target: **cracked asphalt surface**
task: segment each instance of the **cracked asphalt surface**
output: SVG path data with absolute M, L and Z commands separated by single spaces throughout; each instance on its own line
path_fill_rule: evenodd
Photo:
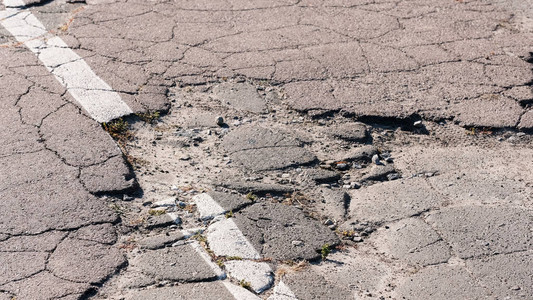
M 506 0 L 320 0 L 222 1 L 4 0 L 0 5 L 0 253 L 0 299 L 524 299 L 533 298 L 533 106 L 533 2 Z M 101 107 L 120 108 L 107 115 Z M 62 57 L 72 49 L 73 60 Z

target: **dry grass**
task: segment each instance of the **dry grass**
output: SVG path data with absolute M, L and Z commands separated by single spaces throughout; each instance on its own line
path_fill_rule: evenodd
M 285 261 L 283 265 L 279 266 L 277 270 L 276 271 L 276 277 L 280 278 L 284 276 L 285 275 L 292 273 L 299 272 L 305 269 L 309 266 L 308 262 L 304 260 L 297 262 L 295 262 L 291 260 L 292 261 Z

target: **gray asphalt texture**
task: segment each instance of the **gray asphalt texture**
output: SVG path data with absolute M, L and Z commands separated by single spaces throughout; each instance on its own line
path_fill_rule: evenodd
M 183 146 L 181 139 L 172 147 L 192 149 L 215 136 L 218 140 L 208 146 L 225 158 L 220 173 L 207 175 L 210 192 L 234 222 L 273 271 L 274 286 L 257 298 L 284 299 L 276 291 L 283 281 L 297 299 L 530 299 L 533 294 L 533 176 L 533 150 L 530 137 L 533 129 L 533 1 L 500 0 L 322 0 L 132 1 L 120 0 L 54 1 L 24 0 L 25 6 L 55 35 L 59 36 L 137 113 L 182 114 L 182 130 L 210 130 L 204 139 Z M 188 202 L 183 204 L 179 220 L 158 212 L 146 182 L 153 182 L 146 166 L 138 167 L 129 154 L 133 146 L 117 142 L 80 105 L 34 55 L 0 26 L 0 253 L 0 299 L 238 299 L 224 284 L 246 287 L 246 282 L 220 278 L 209 263 L 189 244 L 199 242 L 215 265 L 240 258 L 215 257 L 201 232 L 188 236 L 178 231 L 192 224 L 208 228 L 211 223 L 199 221 Z M 496 142 L 458 142 L 464 132 L 491 132 L 527 142 L 501 145 Z M 393 161 L 378 165 L 371 162 L 376 153 L 385 161 L 387 151 L 394 153 Z M 171 143 L 162 139 L 153 139 L 137 148 Z M 215 117 L 227 112 L 223 127 L 216 124 Z M 304 120 L 291 122 L 283 113 Z M 187 179 L 197 173 L 181 170 Z M 296 195 L 311 194 L 312 201 Z M 415 121 L 423 121 L 423 127 L 414 126 Z M 333 251 L 324 256 L 324 247 Z

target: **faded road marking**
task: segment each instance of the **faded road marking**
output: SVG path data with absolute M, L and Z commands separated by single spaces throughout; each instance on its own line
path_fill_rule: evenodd
M 112 88 L 93 72 L 89 65 L 66 44 L 61 38 L 52 35 L 36 17 L 29 11 L 24 9 L 22 0 L 3 0 L 7 10 L 0 11 L 0 24 L 14 36 L 16 40 L 22 43 L 38 56 L 48 70 L 52 73 L 74 98 L 89 114 L 95 120 L 99 122 L 106 122 L 119 117 L 133 113 L 131 109 Z

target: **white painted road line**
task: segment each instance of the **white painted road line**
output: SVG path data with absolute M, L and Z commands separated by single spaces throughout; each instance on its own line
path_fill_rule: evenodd
M 193 197 L 193 201 L 195 202 L 197 209 L 200 214 L 202 220 L 208 220 L 214 218 L 215 216 L 223 214 L 225 211 L 211 196 L 206 193 L 202 193 Z
M 49 33 L 44 26 L 30 11 L 12 7 L 19 7 L 25 4 L 20 0 L 4 0 L 6 11 L 0 11 L 0 24 L 14 36 L 16 40 L 22 43 L 38 56 L 48 70 L 52 73 L 74 98 L 89 114 L 92 118 L 99 122 L 107 122 L 119 117 L 134 113 L 131 109 L 112 88 L 93 72 L 89 65 L 78 55 L 60 38 Z
M 222 280 L 226 278 L 226 275 L 224 271 L 217 265 L 211 260 L 211 258 L 197 241 L 192 241 L 191 240 L 190 245 L 204 260 L 210 267 L 214 272 L 218 278 L 218 279 Z
M 211 258 L 197 241 L 191 241 L 186 243 L 188 244 L 199 254 L 215 273 L 219 280 L 223 280 L 226 279 L 226 273 L 217 265 L 211 260 Z M 236 300 L 252 300 L 256 299 L 258 300 L 261 299 L 249 291 L 239 286 L 238 286 L 226 281 L 222 282 L 228 291 L 233 295 Z M 193 232 L 198 232 L 197 228 L 192 230 L 183 230 L 182 233 L 185 236 L 189 235 Z
M 264 262 L 258 262 L 247 260 L 231 260 L 224 263 L 227 273 L 228 271 L 229 276 L 239 281 L 243 280 L 249 283 L 251 288 L 257 293 L 259 294 L 263 292 L 267 289 L 271 287 L 274 282 L 273 274 L 272 270 L 268 264 Z
M 249 291 L 241 287 L 228 282 L 223 282 L 224 285 L 229 292 L 238 300 L 259 300 L 262 298 L 260 298 Z
M 208 244 L 211 250 L 218 256 L 237 256 L 243 259 L 260 259 L 261 256 L 240 230 L 232 219 L 228 218 L 216 222 L 209 226 L 206 232 Z
M 297 300 L 297 298 L 287 285 L 282 282 L 284 281 L 280 281 L 276 287 L 274 288 L 273 293 L 267 300 Z

